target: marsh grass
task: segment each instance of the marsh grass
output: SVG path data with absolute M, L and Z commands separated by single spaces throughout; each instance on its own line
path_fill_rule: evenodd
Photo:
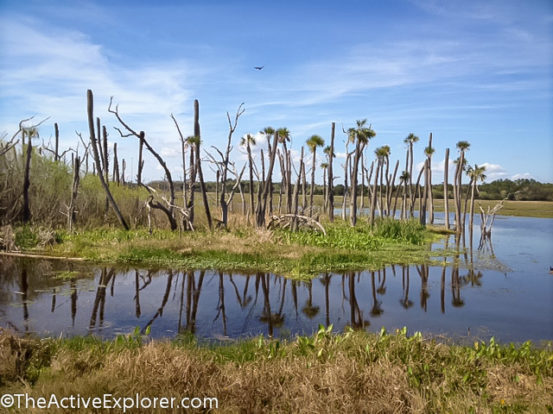
M 109 228 L 99 228 L 88 230 L 81 230 L 71 233 L 58 230 L 56 238 L 59 242 L 52 246 L 35 250 L 40 252 L 63 257 L 80 257 L 94 262 L 151 267 L 168 267 L 186 269 L 215 269 L 223 271 L 271 272 L 299 279 L 309 279 L 323 272 L 363 270 L 375 270 L 390 264 L 412 264 L 433 263 L 433 257 L 443 256 L 454 252 L 431 252 L 428 244 L 439 236 L 426 230 L 415 222 L 395 222 L 391 220 L 380 220 L 373 230 L 366 223 L 353 227 L 339 220 L 333 224 L 326 223 L 327 236 L 312 231 L 291 232 L 287 230 L 271 231 L 242 226 L 230 230 L 186 232 L 182 233 L 165 230 L 154 230 L 151 234 L 145 229 L 124 230 Z M 32 239 L 32 230 L 24 230 L 31 233 L 24 240 Z
M 497 344 L 493 339 L 488 342 L 475 342 L 473 346 L 452 345 L 425 338 L 418 332 L 408 337 L 406 328 L 389 335 L 383 329 L 378 335 L 349 330 L 339 335 L 332 334 L 332 328 L 321 327 L 312 337 L 298 337 L 292 340 L 276 340 L 259 337 L 227 344 L 199 344 L 191 335 L 183 335 L 172 341 L 144 342 L 136 334 L 106 342 L 91 337 L 66 339 L 20 339 L 6 332 L 0 332 L 0 392 L 27 392 L 34 396 L 78 394 L 91 397 L 109 393 L 122 396 L 138 393 L 150 396 L 216 396 L 219 400 L 219 412 L 491 412 L 548 412 L 552 411 L 553 379 L 553 352 L 550 344 L 545 348 L 537 349 L 529 342 L 517 346 Z

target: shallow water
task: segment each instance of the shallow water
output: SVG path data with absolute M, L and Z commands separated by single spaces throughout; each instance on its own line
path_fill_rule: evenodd
M 333 325 L 336 332 L 348 326 L 377 332 L 383 326 L 390 330 L 407 326 L 409 330 L 451 337 L 458 340 L 494 337 L 502 341 L 553 340 L 553 275 L 549 275 L 549 266 L 553 264 L 553 220 L 497 216 L 493 234 L 495 259 L 490 251 L 474 252 L 472 266 L 470 255 L 448 260 L 449 266 L 391 266 L 376 272 L 369 271 L 320 275 L 310 283 L 292 281 L 276 275 L 259 273 L 250 275 L 221 273 L 216 271 L 154 270 L 93 267 L 53 261 L 0 258 L 0 325 L 22 333 L 29 332 L 44 336 L 65 336 L 93 334 L 108 338 L 151 326 L 151 337 L 173 337 L 180 332 L 194 332 L 199 338 L 221 339 L 254 336 L 260 334 L 284 337 L 313 333 L 320 324 Z M 74 273 L 59 273 L 69 269 Z

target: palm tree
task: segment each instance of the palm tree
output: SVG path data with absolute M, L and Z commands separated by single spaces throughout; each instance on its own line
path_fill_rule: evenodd
M 462 172 L 465 167 L 465 152 L 470 148 L 470 143 L 466 141 L 459 141 L 456 145 L 460 152 L 460 156 L 457 164 L 454 181 L 454 193 L 456 208 L 456 232 L 459 234 L 463 232 L 464 226 L 464 218 L 461 222 L 461 186 Z
M 351 189 L 350 212 L 350 222 L 351 226 L 355 226 L 357 217 L 357 180 L 359 164 L 363 150 L 370 140 L 372 138 L 376 135 L 375 131 L 370 127 L 365 126 L 367 119 L 356 120 L 356 128 L 352 128 L 348 129 L 348 137 L 350 142 L 355 143 L 355 149 L 353 163 L 353 169 L 351 179 Z
M 284 151 L 284 164 L 285 168 L 283 172 L 282 183 L 284 183 L 285 187 L 284 191 L 286 195 L 287 199 L 287 213 L 291 213 L 292 207 L 292 198 L 291 175 L 291 162 L 290 155 L 289 151 L 287 147 L 287 142 L 291 141 L 290 131 L 285 127 L 283 128 L 279 128 L 277 132 L 279 139 L 279 143 L 282 143 Z
M 485 166 L 479 166 L 475 164 L 474 167 L 469 166 L 467 170 L 467 174 L 470 178 L 471 195 L 470 204 L 470 219 L 469 223 L 470 241 L 472 247 L 473 224 L 474 208 L 474 203 L 475 193 L 477 190 L 477 182 L 479 181 L 483 182 L 486 178 L 486 176 L 484 173 L 486 169 Z
M 406 159 L 406 169 L 409 173 L 409 197 L 411 201 L 410 212 L 411 210 L 411 217 L 413 214 L 413 208 L 414 200 L 412 196 L 412 188 L 413 166 L 413 144 L 419 141 L 419 137 L 411 133 L 404 139 L 404 143 L 408 144 L 408 149 Z
M 255 210 L 254 205 L 254 200 L 253 177 L 253 162 L 251 150 L 251 146 L 256 144 L 255 138 L 250 134 L 248 134 L 244 137 L 242 137 L 240 144 L 242 147 L 246 147 L 247 152 L 248 156 L 249 172 L 249 182 L 250 204 L 250 212 L 252 215 Z
M 371 195 L 371 207 L 370 224 L 371 228 L 374 225 L 375 215 L 377 196 L 377 188 L 379 176 L 382 168 L 382 164 L 385 158 L 385 153 L 388 151 L 383 147 L 378 147 L 375 151 L 377 158 L 377 164 L 376 168 L 372 194 Z M 388 149 L 389 152 L 389 146 Z
M 378 148 L 375 152 L 378 158 L 378 164 L 380 167 L 380 182 L 379 193 L 380 211 L 380 215 L 383 216 L 383 212 L 384 206 L 382 195 L 382 190 L 384 186 L 384 177 L 388 178 L 389 160 L 389 156 L 391 151 L 389 145 L 385 145 Z M 384 173 L 384 164 L 386 164 L 386 173 Z M 388 206 L 386 206 L 386 214 L 388 209 Z
M 312 216 L 313 212 L 313 202 L 315 181 L 316 161 L 316 151 L 317 147 L 321 147 L 324 146 L 324 139 L 317 135 L 312 135 L 306 142 L 306 143 L 313 155 L 312 164 L 311 179 L 310 202 L 310 211 L 309 215 Z

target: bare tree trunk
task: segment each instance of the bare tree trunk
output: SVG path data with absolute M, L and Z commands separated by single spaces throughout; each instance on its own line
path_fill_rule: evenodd
M 475 178 L 476 177 L 473 177 L 471 183 L 471 195 L 470 202 L 469 223 L 469 238 L 471 254 L 472 256 L 473 238 L 473 229 L 474 207 L 475 194 L 476 186 L 477 182 Z
M 265 172 L 264 153 L 262 148 L 260 151 L 261 164 L 262 174 L 261 172 L 261 177 L 258 177 L 257 199 L 257 203 L 255 212 L 251 212 L 256 214 L 256 224 L 257 222 L 257 218 L 258 210 L 261 208 L 262 204 L 262 199 L 265 180 Z
M 201 166 L 200 147 L 200 139 L 199 110 L 199 103 L 197 99 L 194 102 L 194 134 L 197 139 L 196 142 L 196 166 L 198 173 L 204 206 L 209 228 L 212 229 L 212 220 L 208 201 L 207 196 L 207 192 L 204 180 Z
M 278 158 L 279 156 L 279 161 L 281 173 L 281 183 L 279 192 L 278 211 L 280 215 L 281 213 L 282 203 L 283 193 L 285 192 L 287 175 L 286 170 L 284 159 L 279 149 L 277 152 Z
M 430 153 L 429 156 L 428 174 L 429 178 L 428 179 L 429 187 L 428 192 L 429 202 L 430 220 L 430 224 L 434 224 L 434 206 L 433 201 L 432 180 L 432 174 L 431 163 L 432 153 Z M 430 133 L 429 142 L 429 148 L 432 149 L 432 133 Z
M 324 168 L 323 171 L 323 213 L 326 213 L 327 211 L 327 195 L 328 197 L 327 190 L 327 168 Z
M 350 159 L 351 154 L 349 154 L 347 148 L 347 143 L 346 145 L 346 158 L 344 166 L 344 187 L 342 205 L 342 211 L 341 215 L 343 220 L 345 221 L 346 219 L 346 209 L 348 194 L 349 189 L 348 188 L 348 166 Z
M 272 174 L 275 162 L 276 152 L 278 140 L 278 133 L 275 133 L 274 136 L 272 148 L 272 151 L 270 155 L 270 161 L 268 170 L 267 175 L 267 179 L 264 185 L 263 191 L 263 195 L 262 204 L 258 205 L 257 214 L 257 218 L 256 222 L 258 227 L 261 227 L 265 225 L 265 217 L 267 201 L 269 191 L 270 187 L 270 183 L 272 178 Z
M 331 126 L 331 136 L 330 151 L 328 171 L 328 190 L 329 212 L 329 218 L 330 222 L 334 222 L 334 204 L 333 181 L 333 167 L 334 149 L 335 127 L 334 121 Z
M 79 172 L 80 168 L 80 164 L 81 162 L 79 157 L 77 156 L 74 161 L 73 179 L 72 186 L 72 190 L 70 203 L 68 211 L 68 228 L 71 233 L 74 225 L 76 221 L 76 212 L 75 208 L 76 200 L 78 193 L 80 178 Z
M 296 184 L 294 188 L 293 201 L 293 211 L 295 216 L 299 215 L 298 214 L 299 206 L 299 197 L 298 199 L 300 183 L 302 175 L 302 172 L 304 168 L 303 158 L 304 152 L 304 148 L 302 145 L 301 149 L 300 162 Z M 295 231 L 297 223 L 294 219 L 292 227 L 292 230 Z
M 119 167 L 117 152 L 117 143 L 114 143 L 113 154 L 113 168 L 112 181 L 118 183 L 116 184 L 120 184 Z
M 399 160 L 397 160 L 394 170 L 394 172 L 391 181 L 388 185 L 388 190 L 387 194 L 388 200 L 387 202 L 388 206 L 388 216 L 390 216 L 390 213 L 392 201 L 393 191 L 397 173 L 399 166 Z M 392 216 L 392 218 L 395 218 L 395 213 L 396 209 L 394 204 L 394 206 Z M 396 203 L 397 201 L 397 195 L 396 197 Z
M 252 215 L 255 210 L 254 197 L 253 169 L 253 162 L 250 144 L 249 139 L 247 142 L 247 149 L 249 168 L 249 187 L 250 207 L 250 211 Z
M 310 196 L 309 205 L 310 210 L 309 213 L 309 217 L 313 216 L 313 203 L 315 186 L 315 182 L 316 160 L 316 146 L 313 150 L 312 166 L 311 177 Z
M 358 172 L 359 164 L 365 145 L 358 140 L 357 139 L 355 150 L 353 162 L 353 168 L 351 178 L 351 188 L 350 211 L 350 224 L 352 227 L 356 225 L 357 217 L 357 188 Z
M 302 213 L 305 213 L 305 211 L 307 207 L 307 190 L 306 171 L 305 164 L 304 162 L 304 167 L 302 171 Z
M 457 178 L 459 166 L 457 163 L 453 179 L 453 196 L 454 200 L 455 216 L 455 225 L 456 233 L 460 233 L 460 225 L 459 220 L 460 222 L 459 205 L 458 200 L 457 181 L 458 183 Z
M 128 226 L 119 209 L 115 201 L 112 196 L 108 186 L 104 179 L 100 165 L 101 165 L 99 153 L 95 136 L 93 116 L 93 95 L 90 89 L 87 92 L 87 109 L 89 128 L 91 144 L 93 151 L 94 157 L 99 178 L 108 198 L 117 217 L 120 222 L 125 230 L 129 230 L 129 226 Z
M 32 153 L 32 134 L 28 134 L 28 141 L 26 150 L 25 167 L 24 173 L 23 196 L 24 201 L 22 215 L 22 220 L 25 224 L 29 222 L 31 218 L 31 214 L 29 204 L 29 198 L 30 176 L 30 172 Z M 22 133 L 23 138 L 25 135 L 25 130 Z
M 409 144 L 409 194 L 411 202 L 410 209 L 410 214 L 412 218 L 414 215 L 414 206 L 416 194 L 412 194 L 413 190 L 413 183 L 412 185 L 413 177 L 413 144 L 411 141 Z
M 422 196 L 422 207 L 419 213 L 420 224 L 424 226 L 426 225 L 427 201 L 428 197 L 429 185 L 429 163 L 431 159 L 427 158 L 423 167 L 424 171 L 425 184 Z
M 107 130 L 104 125 L 102 129 L 103 135 L 103 152 L 102 156 L 104 172 L 105 176 L 105 181 L 109 187 L 109 168 L 108 151 Z M 106 195 L 105 204 L 105 214 L 107 214 L 109 207 L 109 201 Z M 98 125 L 100 125 L 100 120 L 101 119 L 97 118 Z M 100 136 L 99 139 L 100 141 Z
M 449 148 L 446 148 L 445 156 L 444 171 L 444 200 L 445 222 L 445 228 L 449 230 L 449 217 L 448 194 L 448 180 L 449 158 Z
M 215 199 L 218 200 L 219 200 L 219 194 L 220 176 L 220 172 L 218 169 L 216 172 L 216 178 L 215 195 Z
M 380 167 L 380 161 L 378 161 L 375 172 L 375 176 L 372 193 L 371 198 L 371 205 L 370 222 L 369 222 L 371 227 L 373 227 L 375 219 L 376 202 L 377 194 L 377 187 L 379 175 Z
M 54 160 L 55 162 L 59 161 L 59 128 L 57 123 L 54 124 L 55 132 L 55 147 Z
M 292 208 L 292 172 L 291 174 L 292 167 L 291 154 L 291 150 L 287 150 L 286 156 L 286 160 L 287 182 L 287 212 L 291 214 Z
M 186 208 L 187 206 L 187 192 L 186 183 L 187 179 L 186 166 L 186 158 L 185 154 L 186 144 L 184 138 L 185 137 L 181 137 L 181 147 L 182 159 L 183 181 L 182 185 L 183 191 L 183 207 Z
M 142 172 L 144 164 L 143 158 L 144 136 L 144 132 L 140 130 L 139 139 L 139 154 L 138 163 L 137 182 L 139 187 L 142 183 Z M 184 165 L 183 163 L 183 167 L 184 169 Z
M 196 170 L 197 172 L 195 161 L 195 147 L 193 144 L 190 148 L 190 158 L 189 162 L 190 166 L 189 196 L 187 207 L 187 211 L 189 212 L 189 221 L 192 226 L 194 224 L 195 208 L 195 197 L 196 175 Z

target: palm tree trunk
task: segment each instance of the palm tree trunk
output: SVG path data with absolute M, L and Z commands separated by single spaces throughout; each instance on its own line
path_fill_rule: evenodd
M 448 194 L 448 180 L 449 158 L 449 148 L 446 148 L 445 158 L 444 165 L 444 201 L 445 223 L 445 228 L 449 230 L 449 217 Z
M 476 183 L 477 183 L 476 178 L 473 178 L 472 181 L 471 192 L 470 207 L 470 211 L 469 216 L 470 214 L 469 223 L 469 240 L 471 252 L 472 255 L 473 230 L 474 206 Z
M 315 149 L 314 147 L 313 152 L 312 166 L 311 177 L 310 199 L 309 203 L 310 209 L 309 214 L 310 218 L 313 214 L 313 204 L 314 192 L 315 180 L 316 160 L 316 147 Z
M 389 183 L 388 192 L 388 209 L 390 210 L 391 208 L 394 185 L 396 179 L 397 173 L 399 166 L 399 160 L 397 160 L 394 170 L 393 177 L 392 175 L 391 183 Z M 396 206 L 394 205 L 392 216 L 392 218 L 395 218 L 395 214 Z M 388 211 L 388 216 L 390 216 L 390 211 Z M 396 204 L 397 202 L 397 195 L 396 197 Z
M 377 192 L 377 187 L 379 175 L 380 167 L 380 161 L 378 161 L 376 168 L 375 174 L 375 178 L 373 186 L 371 201 L 370 227 L 373 227 L 375 219 L 376 202 Z
M 330 152 L 328 172 L 328 189 L 329 211 L 329 218 L 330 222 L 334 222 L 334 205 L 333 182 L 333 167 L 334 149 L 335 127 L 334 121 L 331 126 L 331 137 Z
M 357 140 L 355 150 L 353 162 L 353 169 L 351 177 L 351 187 L 350 212 L 350 224 L 353 228 L 356 224 L 357 216 L 357 185 L 358 167 L 360 159 L 360 155 L 362 150 L 361 144 L 359 140 Z

